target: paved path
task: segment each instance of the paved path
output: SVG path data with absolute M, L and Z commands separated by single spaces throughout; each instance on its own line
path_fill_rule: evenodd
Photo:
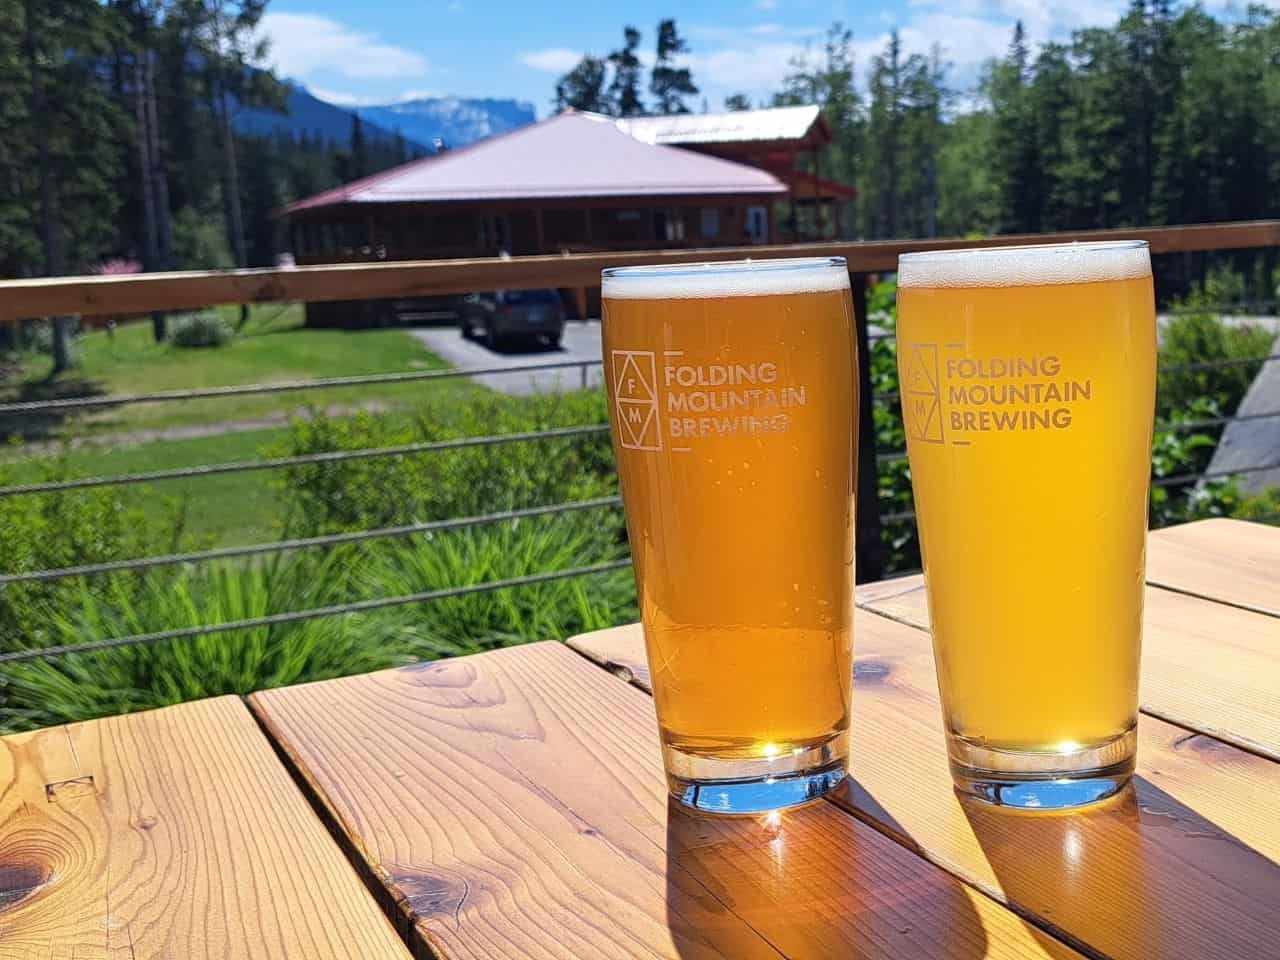
M 602 383 L 600 325 L 597 320 L 566 323 L 561 349 L 549 349 L 544 346 L 509 347 L 494 351 L 475 341 L 464 339 L 456 327 L 414 329 L 410 332 L 430 350 L 458 369 L 503 368 L 553 364 L 575 361 L 596 361 L 587 370 L 587 385 L 598 386 Z M 583 385 L 581 367 L 539 371 L 522 370 L 509 373 L 485 374 L 471 379 L 492 389 L 513 395 L 524 395 L 580 389 Z
M 14 450 L 23 457 L 44 456 L 60 452 L 66 446 L 76 449 L 87 447 L 110 447 L 114 449 L 140 445 L 156 441 L 176 441 L 202 438 L 234 433 L 251 432 L 288 426 L 294 419 L 310 419 L 310 408 L 300 407 L 295 410 L 276 413 L 256 418 L 217 421 L 164 428 L 148 429 L 74 437 L 66 441 L 60 439 L 27 442 Z M 376 414 L 391 410 L 389 405 L 375 401 L 368 401 L 357 405 L 339 404 L 324 407 L 323 416 L 334 418 L 351 416 L 361 411 Z

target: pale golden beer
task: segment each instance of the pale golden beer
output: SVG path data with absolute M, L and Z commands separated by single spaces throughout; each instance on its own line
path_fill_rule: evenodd
M 1061 808 L 1100 799 L 1123 787 L 1133 769 L 1156 359 L 1154 298 L 1147 245 L 1136 241 L 905 254 L 899 272 L 898 358 L 903 410 L 938 672 L 953 772 L 961 790 L 1002 805 Z
M 845 775 L 850 702 L 856 397 L 852 306 L 844 260 L 824 258 L 606 270 L 603 278 L 604 358 L 612 427 L 656 705 L 672 794 L 691 806 L 729 812 L 771 809 L 821 795 Z

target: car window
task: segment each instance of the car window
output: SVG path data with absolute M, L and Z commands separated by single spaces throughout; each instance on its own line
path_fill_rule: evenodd
M 517 305 L 547 305 L 559 303 L 559 296 L 556 290 L 549 289 L 532 290 L 506 291 L 503 300 L 506 304 Z

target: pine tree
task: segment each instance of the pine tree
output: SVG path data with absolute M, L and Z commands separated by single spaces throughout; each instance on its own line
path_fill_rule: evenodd
M 607 113 L 609 105 L 605 92 L 606 65 L 603 60 L 587 55 L 570 71 L 561 77 L 556 85 L 555 107 L 560 111 L 570 109 L 586 112 Z
M 126 136 L 126 122 L 98 70 L 117 24 L 112 11 L 93 0 L 24 0 L 10 28 L 19 39 L 23 66 L 9 95 L 26 100 L 24 128 L 5 131 L 5 136 L 25 139 L 32 144 L 35 186 L 31 219 L 38 227 L 42 272 L 54 276 L 85 270 L 113 238 L 119 200 L 110 188 L 119 173 L 119 162 Z M 71 316 L 54 318 L 54 373 L 74 365 L 71 337 L 75 321 Z M 85 142 L 95 144 L 95 149 L 83 150 Z
M 363 130 L 362 121 L 358 113 L 353 113 L 350 140 L 350 162 L 349 173 L 352 180 L 364 177 L 370 172 L 369 165 L 368 151 Z
M 630 25 L 624 28 L 624 47 L 609 54 L 608 61 L 614 72 L 608 90 L 609 111 L 612 115 L 625 117 L 643 114 L 644 109 L 640 93 L 640 81 L 642 65 L 636 52 L 642 39 L 640 31 Z
M 740 92 L 731 94 L 725 97 L 723 106 L 725 111 L 734 112 L 752 110 L 752 105 L 749 96 Z
M 675 66 L 677 56 L 690 52 L 687 42 L 680 36 L 674 19 L 663 19 L 658 26 L 655 64 L 651 72 L 650 91 L 655 99 L 654 108 L 657 114 L 677 114 L 690 112 L 684 101 L 684 97 L 696 95 L 700 90 L 693 82 L 689 68 Z

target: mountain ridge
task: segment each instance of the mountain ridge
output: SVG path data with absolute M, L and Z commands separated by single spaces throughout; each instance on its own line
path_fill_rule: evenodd
M 367 142 L 390 142 L 399 134 L 404 137 L 410 147 L 433 153 L 438 141 L 447 147 L 461 146 L 534 122 L 537 114 L 531 103 L 510 98 L 435 97 L 381 104 L 346 107 L 321 99 L 298 82 L 291 82 L 286 114 L 252 108 L 239 110 L 235 116 L 235 128 L 242 134 L 268 136 L 284 133 L 295 137 L 306 136 L 340 144 L 349 141 L 353 116 L 360 115 Z

